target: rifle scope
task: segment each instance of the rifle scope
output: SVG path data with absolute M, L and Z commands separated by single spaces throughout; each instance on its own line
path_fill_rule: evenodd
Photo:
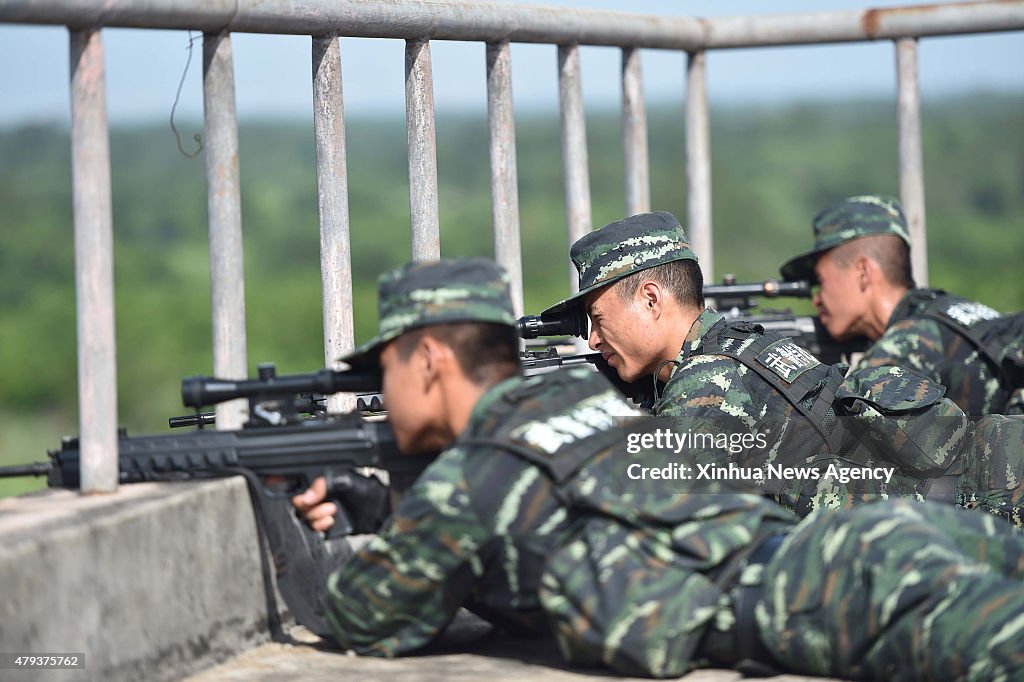
M 586 339 L 588 335 L 588 318 L 586 312 L 580 307 L 573 307 L 563 312 L 524 316 L 518 319 L 518 329 L 520 337 L 524 339 L 531 339 L 543 336 L 576 336 Z
M 379 392 L 381 385 L 381 375 L 379 369 L 338 371 L 324 368 L 311 373 L 277 376 L 273 364 L 261 364 L 259 368 L 260 379 L 234 380 L 203 376 L 183 378 L 181 392 L 183 404 L 188 407 L 198 408 L 240 398 L 285 396 L 306 393 L 319 393 L 327 395 L 339 392 L 359 392 L 366 393 Z

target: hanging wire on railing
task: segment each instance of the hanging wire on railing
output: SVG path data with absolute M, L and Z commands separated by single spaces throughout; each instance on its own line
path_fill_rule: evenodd
M 175 136 L 176 141 L 179 151 L 186 157 L 190 159 L 194 158 L 202 151 L 203 147 L 201 135 L 197 132 L 192 138 L 198 145 L 195 151 L 191 153 L 186 152 L 182 146 L 180 134 L 175 125 L 174 120 L 175 111 L 179 101 L 183 85 L 192 59 L 193 43 L 200 36 L 193 36 L 191 31 L 189 31 L 189 39 L 187 48 L 188 55 L 181 79 L 178 86 L 175 98 L 170 115 L 170 127 Z

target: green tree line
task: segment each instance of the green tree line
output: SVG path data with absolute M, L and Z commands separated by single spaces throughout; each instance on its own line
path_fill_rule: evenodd
M 112 128 L 111 139 L 119 403 L 120 421 L 132 433 L 166 431 L 166 417 L 183 413 L 178 393 L 182 376 L 212 373 L 208 246 L 204 158 L 182 156 L 166 124 Z M 779 263 L 810 244 L 810 217 L 826 203 L 854 193 L 899 193 L 896 112 L 892 102 L 846 100 L 800 102 L 758 107 L 713 107 L 711 116 L 714 243 L 714 272 L 736 274 L 740 282 L 777 276 Z M 69 136 L 67 130 L 51 126 L 23 126 L 0 131 L 0 330 L 0 420 L 0 464 L 37 460 L 65 434 L 77 431 L 75 308 Z M 1007 311 L 1024 308 L 1024 96 L 976 95 L 925 102 L 923 126 L 930 282 Z M 308 122 L 242 122 L 239 137 L 245 267 L 248 358 L 252 374 L 258 362 L 275 361 L 281 373 L 306 372 L 324 365 L 314 138 Z M 406 139 L 403 119 L 358 118 L 347 121 L 349 195 L 355 293 L 353 305 L 357 341 L 371 336 L 376 324 L 376 275 L 410 258 Z M 534 313 L 569 292 L 569 272 L 557 111 L 518 116 L 517 143 L 526 309 Z M 482 114 L 439 115 L 437 137 L 442 254 L 492 255 L 487 124 Z M 652 208 L 686 216 L 683 108 L 652 106 L 649 116 Z M 621 218 L 625 211 L 620 119 L 615 111 L 589 113 L 587 126 L 594 227 Z M 32 483 L 0 483 L 0 493 L 27 489 Z

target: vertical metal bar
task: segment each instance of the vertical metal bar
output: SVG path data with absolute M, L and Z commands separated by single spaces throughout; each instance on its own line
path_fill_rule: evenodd
M 407 40 L 406 45 L 406 98 L 412 246 L 412 260 L 433 260 L 440 257 L 440 249 L 434 104 L 431 61 L 429 40 Z
M 82 493 L 114 492 L 117 488 L 118 474 L 116 350 L 113 263 L 112 210 L 109 136 L 106 106 L 104 54 L 100 29 L 70 31 L 71 115 L 72 166 L 77 328 L 79 422 L 81 462 L 80 484 Z
M 561 124 L 561 145 L 567 218 L 568 238 L 571 244 L 592 230 L 592 221 L 587 144 L 578 45 L 559 45 L 558 49 L 559 89 Z M 570 263 L 570 289 L 574 294 L 578 289 L 578 275 Z
M 705 280 L 710 282 L 714 275 L 713 269 L 710 153 L 710 139 L 708 117 L 708 104 L 706 84 L 706 52 L 687 53 L 686 120 L 687 230 L 694 251 L 698 257 Z
M 495 258 L 509 273 L 513 307 L 516 316 L 522 316 L 524 311 L 520 223 L 517 178 L 517 165 L 510 53 L 510 44 L 506 41 L 498 43 L 488 43 L 486 50 L 486 60 L 491 176 L 492 210 L 495 250 Z
M 204 34 L 204 120 L 210 253 L 214 374 L 219 377 L 235 379 L 247 377 L 243 249 L 242 238 L 238 154 L 238 142 L 232 54 L 229 32 Z M 216 422 L 219 429 L 238 429 L 246 419 L 247 405 L 245 400 L 236 400 L 216 406 Z
M 647 122 L 644 98 L 640 54 L 638 48 L 622 48 L 622 107 L 625 172 L 626 212 L 627 216 L 650 211 L 649 167 Z
M 917 38 L 903 38 L 896 41 L 898 92 L 899 166 L 901 199 L 908 223 L 912 246 L 911 251 L 912 270 L 917 286 L 926 287 L 928 282 L 927 243 L 925 213 L 923 160 L 921 136 Z
M 352 272 L 347 177 L 347 162 L 340 43 L 337 36 L 312 38 L 313 109 L 316 146 L 324 338 L 325 366 L 337 369 L 341 364 L 338 359 L 354 347 Z M 354 410 L 356 400 L 354 394 L 335 394 L 327 398 L 327 412 L 338 413 Z

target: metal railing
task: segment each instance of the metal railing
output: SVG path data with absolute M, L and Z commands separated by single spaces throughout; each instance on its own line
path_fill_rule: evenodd
M 1012 0 L 797 14 L 711 18 L 666 17 L 476 1 L 297 0 L 0 0 L 0 22 L 66 25 L 71 33 L 72 160 L 78 331 L 79 394 L 83 492 L 113 491 L 117 482 L 117 412 L 109 141 L 101 28 L 106 27 L 201 30 L 204 34 L 204 103 L 215 374 L 243 379 L 247 368 L 237 126 L 230 33 L 306 34 L 312 37 L 312 72 L 320 221 L 325 357 L 328 366 L 354 345 L 345 136 L 339 36 L 406 39 L 406 95 L 413 257 L 421 260 L 440 254 L 437 180 L 430 40 L 456 40 L 485 42 L 495 258 L 511 273 L 516 311 L 522 313 L 522 273 L 509 43 L 517 42 L 557 44 L 566 217 L 570 242 L 592 229 L 587 151 L 580 76 L 579 45 L 600 45 L 621 47 L 626 206 L 628 214 L 650 210 L 647 134 L 639 51 L 643 47 L 686 53 L 686 149 L 687 229 L 708 278 L 712 276 L 710 141 L 706 81 L 706 51 L 717 49 L 883 40 L 895 43 L 898 84 L 900 189 L 911 230 L 915 279 L 927 282 L 925 223 L 916 42 L 921 37 L 1024 29 L 1024 0 Z M 217 407 L 218 428 L 238 428 L 244 419 L 244 405 L 228 404 Z M 342 397 L 332 397 L 329 410 L 345 408 Z

